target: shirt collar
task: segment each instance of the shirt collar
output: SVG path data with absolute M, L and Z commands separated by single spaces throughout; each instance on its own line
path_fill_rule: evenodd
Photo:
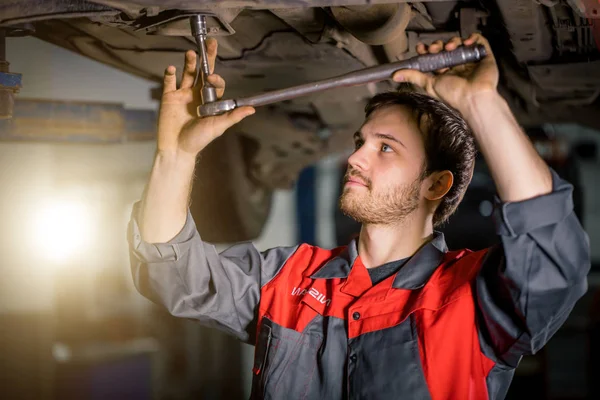
M 448 250 L 443 233 L 438 231 L 435 231 L 432 239 L 420 248 L 403 266 L 396 275 L 392 287 L 399 289 L 417 289 L 423 286 L 442 261 L 445 254 Z M 357 244 L 358 246 L 358 239 L 354 238 L 339 255 L 331 259 L 312 275 L 311 278 L 316 279 L 347 278 L 355 264 L 358 257 Z
M 344 278 L 348 277 L 352 267 L 358 256 L 357 247 L 357 239 L 353 239 L 344 249 L 340 254 L 327 262 L 319 269 L 311 275 L 311 279 L 319 279 Z
M 396 275 L 392 287 L 399 289 L 417 289 L 423 287 L 435 270 L 441 263 L 445 254 L 448 250 L 443 233 L 436 231 L 433 238 L 419 249 L 403 266 Z

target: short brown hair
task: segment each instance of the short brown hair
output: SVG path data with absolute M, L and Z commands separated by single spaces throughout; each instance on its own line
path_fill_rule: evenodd
M 424 177 L 436 171 L 450 170 L 454 176 L 454 183 L 437 208 L 433 217 L 433 226 L 437 227 L 444 223 L 456 209 L 461 201 L 472 178 L 475 160 L 477 153 L 474 139 L 471 130 L 458 111 L 426 94 L 420 92 L 413 86 L 405 83 L 398 91 L 381 93 L 370 99 L 365 108 L 366 119 L 377 109 L 393 105 L 402 105 L 411 109 L 423 135 L 426 160 L 423 173 Z

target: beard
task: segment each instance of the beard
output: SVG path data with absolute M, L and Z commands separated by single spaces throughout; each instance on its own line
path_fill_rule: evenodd
M 348 181 L 349 177 L 357 177 L 367 184 L 365 189 L 345 187 L 339 200 L 339 207 L 344 214 L 352 218 L 361 224 L 380 225 L 386 225 L 397 224 L 403 221 L 418 208 L 419 204 L 420 183 L 422 182 L 422 178 L 417 178 L 413 183 L 391 186 L 380 191 L 373 190 L 371 181 L 362 176 L 354 170 L 348 170 L 344 178 L 344 184 Z

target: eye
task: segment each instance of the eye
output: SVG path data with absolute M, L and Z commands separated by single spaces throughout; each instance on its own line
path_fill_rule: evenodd
M 390 146 L 386 144 L 382 144 L 381 149 L 382 152 L 392 152 L 393 150 L 391 146 L 390 148 Z
M 355 143 L 355 150 L 356 150 L 361 147 L 364 143 L 364 141 L 362 140 L 356 140 Z

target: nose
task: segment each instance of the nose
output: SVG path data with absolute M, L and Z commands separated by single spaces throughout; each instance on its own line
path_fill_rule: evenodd
M 356 150 L 349 156 L 347 161 L 349 166 L 350 166 L 354 169 L 364 171 L 368 170 L 369 165 L 367 152 L 366 150 L 366 146 L 363 145 Z

